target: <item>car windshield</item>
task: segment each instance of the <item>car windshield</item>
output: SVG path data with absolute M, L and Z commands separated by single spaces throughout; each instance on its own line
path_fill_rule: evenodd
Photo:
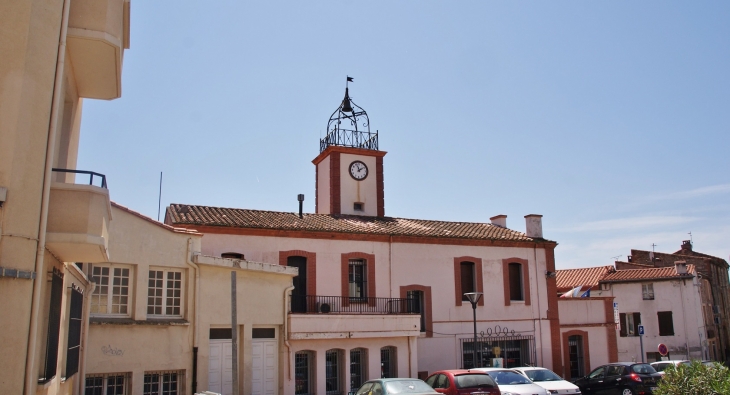
M 510 371 L 489 371 L 488 374 L 495 380 L 498 385 L 512 385 L 529 384 L 532 382 L 520 374 Z
M 398 394 L 421 393 L 432 393 L 433 389 L 422 381 L 420 380 L 397 380 L 395 381 L 388 381 L 384 383 L 385 388 L 388 394 Z
M 559 376 L 550 370 L 544 369 L 537 369 L 535 370 L 525 370 L 524 372 L 531 381 L 536 382 L 553 381 L 557 381 L 564 380 Z
M 647 364 L 636 364 L 631 366 L 631 371 L 635 373 L 644 374 L 648 374 L 657 373 L 657 372 L 651 365 Z
M 485 374 L 464 374 L 462 375 L 455 376 L 456 387 L 460 389 L 463 388 L 488 387 L 494 387 L 495 383 L 493 379 L 489 376 Z

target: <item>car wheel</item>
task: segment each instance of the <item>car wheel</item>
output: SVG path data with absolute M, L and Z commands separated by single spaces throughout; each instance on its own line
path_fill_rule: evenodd
M 624 388 L 622 392 L 622 395 L 635 395 L 635 392 L 630 388 Z

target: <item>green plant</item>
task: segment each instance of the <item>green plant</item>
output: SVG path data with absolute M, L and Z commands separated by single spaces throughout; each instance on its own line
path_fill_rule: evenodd
M 689 365 L 670 366 L 664 371 L 665 375 L 658 385 L 658 390 L 654 392 L 657 395 L 685 395 L 689 394 L 698 395 L 730 395 L 730 373 L 728 368 L 718 363 L 710 366 L 704 365 L 698 361 L 694 361 Z

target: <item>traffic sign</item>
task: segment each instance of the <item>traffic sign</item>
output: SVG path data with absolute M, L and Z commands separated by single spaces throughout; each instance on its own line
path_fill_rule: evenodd
M 661 342 L 658 346 L 658 351 L 662 356 L 666 356 L 668 353 L 668 349 L 666 345 L 662 343 Z
M 644 327 L 643 325 L 639 325 L 638 328 L 638 334 L 640 335 L 644 335 Z

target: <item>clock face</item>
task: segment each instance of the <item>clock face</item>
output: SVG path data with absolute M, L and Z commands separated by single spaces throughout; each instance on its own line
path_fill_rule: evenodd
M 367 177 L 368 173 L 368 169 L 366 165 L 361 161 L 354 161 L 349 165 L 349 170 L 351 177 L 358 181 L 363 180 Z

